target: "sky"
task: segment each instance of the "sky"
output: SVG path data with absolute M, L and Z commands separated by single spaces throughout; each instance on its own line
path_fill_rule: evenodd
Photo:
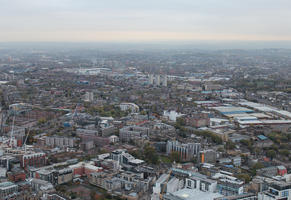
M 60 41 L 64 42 L 119 41 L 174 41 L 207 40 L 220 41 L 225 40 L 246 41 L 291 41 L 291 0 L 0 0 L 0 42 L 37 42 L 41 41 L 46 42 L 56 42 Z

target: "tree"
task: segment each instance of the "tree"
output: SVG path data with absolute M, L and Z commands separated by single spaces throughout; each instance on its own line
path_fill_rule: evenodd
M 159 157 L 154 148 L 148 145 L 146 145 L 144 149 L 144 153 L 145 159 L 146 161 L 152 164 L 158 164 L 159 162 Z
M 97 194 L 95 190 L 91 190 L 90 194 L 91 200 L 95 200 L 96 198 L 96 194 Z
M 47 120 L 44 118 L 40 118 L 38 121 L 38 125 L 40 125 L 46 123 Z
M 185 126 L 186 122 L 185 124 L 185 119 L 181 117 L 180 117 L 176 119 L 176 126 L 178 127 Z
M 236 147 L 234 143 L 231 141 L 227 141 L 225 145 L 225 148 L 229 150 L 231 150 L 235 148 Z
M 246 174 L 238 174 L 236 177 L 239 179 L 244 180 L 245 183 L 249 183 L 251 179 L 250 175 Z
M 144 159 L 143 154 L 144 153 L 140 150 L 135 150 L 128 152 L 133 156 L 138 159 Z
M 290 153 L 289 150 L 285 149 L 281 149 L 283 150 L 279 150 L 279 153 L 284 156 L 288 157 Z
M 256 175 L 257 170 L 262 168 L 265 166 L 261 163 L 257 162 L 256 165 L 255 163 L 251 169 L 251 175 L 254 176 Z
M 224 148 L 223 147 L 219 147 L 217 150 L 217 151 L 222 152 L 224 152 Z
M 269 150 L 266 152 L 266 156 L 270 158 L 271 160 L 276 157 L 276 151 L 272 150 Z
M 170 158 L 172 162 L 176 161 L 174 162 L 180 162 L 181 160 L 181 158 L 179 152 L 177 152 L 173 151 L 172 153 L 171 151 Z
M 264 166 L 262 163 L 258 162 L 255 164 L 254 164 L 252 168 L 256 170 L 259 169 L 263 168 Z

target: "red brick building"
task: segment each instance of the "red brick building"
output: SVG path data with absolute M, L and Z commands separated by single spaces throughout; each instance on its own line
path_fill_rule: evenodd
M 78 163 L 79 164 L 69 166 L 72 170 L 73 168 L 73 175 L 76 176 L 74 175 L 86 176 L 90 175 L 90 174 L 95 172 L 99 172 L 103 170 L 103 168 L 99 167 L 97 167 L 93 164 L 89 163 L 82 162 Z
M 210 125 L 210 119 L 207 113 L 201 113 L 197 114 L 194 114 L 190 116 L 187 116 L 183 119 L 185 119 L 185 122 L 187 126 L 191 126 L 196 128 L 205 127 Z
M 26 154 L 22 155 L 20 160 L 21 166 L 21 167 L 26 168 L 28 166 L 40 167 L 45 165 L 46 163 L 46 157 L 45 153 L 32 153 L 30 154 Z
M 25 181 L 26 176 L 25 172 L 21 170 L 22 171 L 12 171 L 7 173 L 8 180 L 12 182 L 16 182 Z

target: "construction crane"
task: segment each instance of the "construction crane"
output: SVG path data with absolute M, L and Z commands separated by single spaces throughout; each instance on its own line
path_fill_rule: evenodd
M 3 92 L 0 92 L 0 100 L 1 98 L 0 106 L 2 106 L 1 115 L 1 122 L 0 129 L 0 133 L 3 137 L 4 132 L 3 129 L 5 123 L 9 116 L 8 111 L 8 107 L 7 102 L 9 102 L 9 97 L 7 94 L 6 96 L 4 95 L 6 92 L 2 90 L 1 91 Z
M 26 136 L 25 140 L 22 146 L 22 148 L 24 144 L 25 151 L 26 153 L 26 143 L 31 129 L 31 127 L 29 127 L 28 132 Z
M 167 178 L 163 184 L 162 189 L 159 196 L 161 200 L 163 199 L 163 194 L 165 191 L 167 184 L 168 183 L 171 176 L 172 170 L 172 168 L 168 173 L 169 176 Z
M 77 109 L 79 105 L 78 103 L 75 108 L 72 116 L 72 120 L 75 118 L 73 117 L 78 117 L 77 113 Z
M 14 131 L 14 130 L 15 116 L 14 114 L 13 118 L 12 127 L 11 131 L 10 138 L 9 146 L 12 148 L 13 148 L 12 141 L 12 139 Z
M 3 135 L 4 131 L 3 130 L 4 124 L 5 124 L 8 117 L 7 116 L 7 112 L 3 110 L 2 109 L 1 116 L 1 121 L 0 130 L 0 134 Z

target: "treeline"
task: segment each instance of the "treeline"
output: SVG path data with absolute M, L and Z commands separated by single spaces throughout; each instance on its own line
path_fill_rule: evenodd
M 97 106 L 89 105 L 85 105 L 86 111 L 87 112 L 92 115 L 99 115 L 103 117 L 109 117 L 118 118 L 126 116 L 129 114 L 127 111 L 121 111 L 120 107 L 112 105 Z

